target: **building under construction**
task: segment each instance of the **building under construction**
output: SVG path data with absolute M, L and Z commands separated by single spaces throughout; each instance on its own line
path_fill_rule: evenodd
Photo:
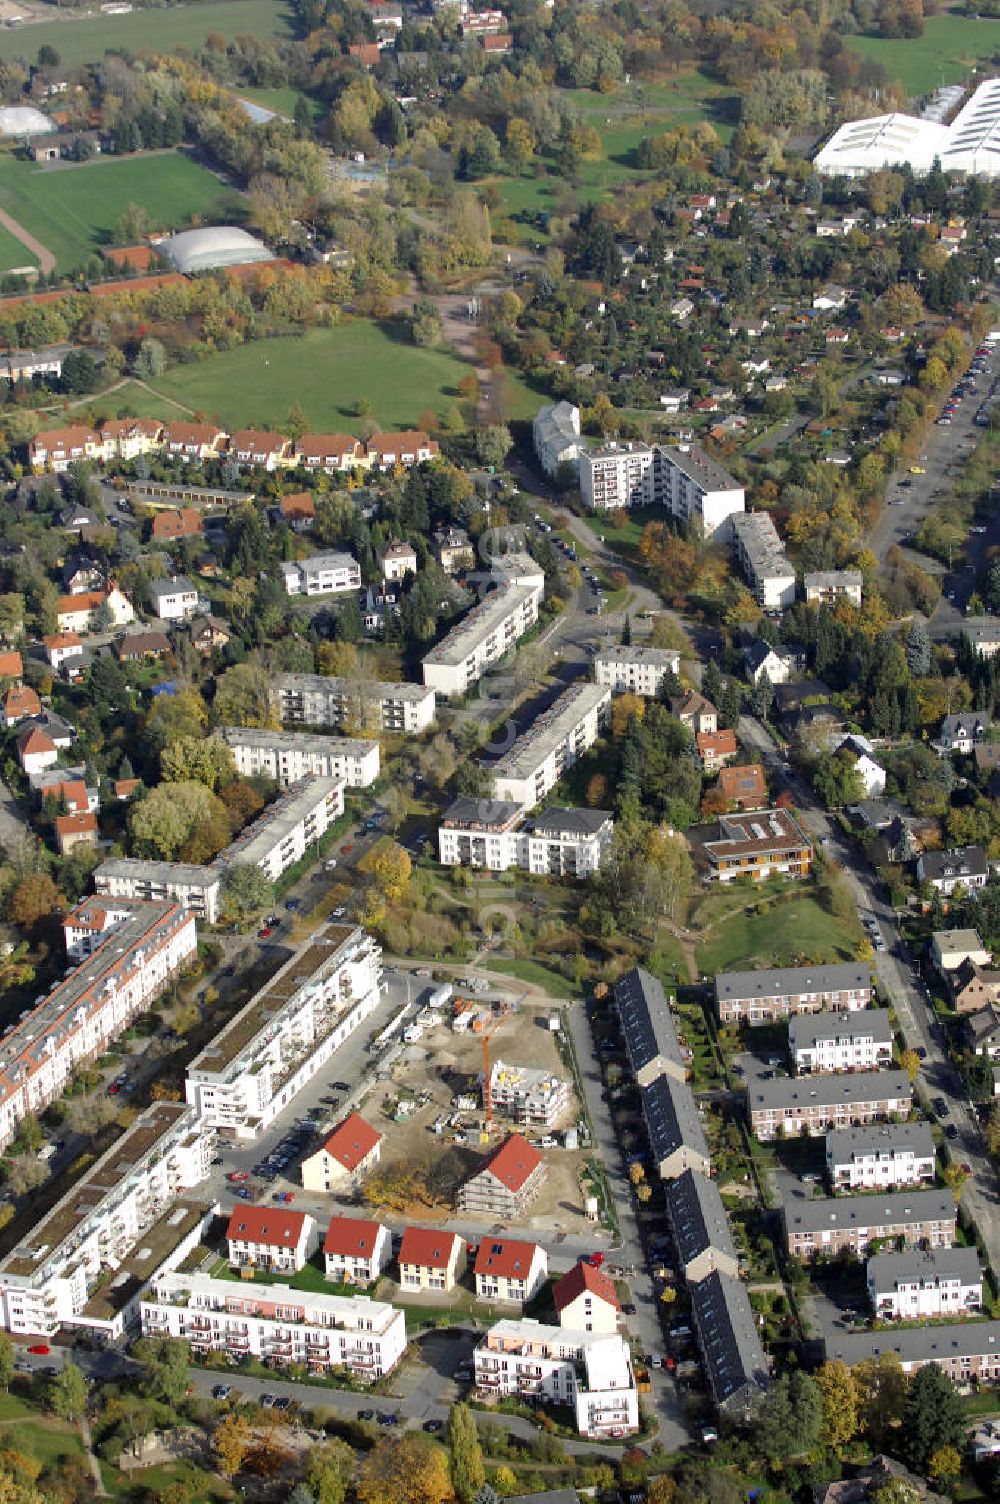
M 568 1082 L 545 1070 L 507 1064 L 498 1058 L 484 1076 L 484 1104 L 488 1119 L 495 1113 L 523 1125 L 554 1127 L 571 1107 L 571 1094 Z

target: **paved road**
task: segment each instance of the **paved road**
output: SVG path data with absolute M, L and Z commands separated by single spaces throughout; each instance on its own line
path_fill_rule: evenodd
M 861 916 L 874 915 L 880 926 L 887 950 L 876 954 L 875 966 L 881 988 L 892 1001 L 906 1045 L 925 1052 L 915 1091 L 925 1106 L 932 1097 L 943 1097 L 949 1111 L 937 1115 L 943 1122 L 955 1124 L 959 1137 L 948 1141 L 949 1154 L 956 1160 L 970 1162 L 973 1172 L 963 1189 L 962 1206 L 978 1227 L 992 1268 L 1000 1271 L 1000 1188 L 974 1113 L 964 1093 L 962 1081 L 948 1057 L 936 1027 L 929 999 L 897 927 L 894 911 L 877 890 L 871 872 L 852 844 L 844 840 L 839 828 L 820 807 L 805 781 L 786 766 L 768 732 L 754 718 L 742 717 L 739 732 L 745 745 L 753 746 L 772 771 L 779 769 L 793 792 L 805 829 L 817 841 L 824 841 L 827 856 L 841 865 Z
M 590 1028 L 584 1005 L 576 1002 L 568 1011 L 568 1026 L 579 1065 L 586 1102 L 620 1225 L 620 1263 L 640 1271 L 628 1280 L 636 1313 L 626 1318 L 628 1330 L 645 1354 L 663 1353 L 664 1339 L 656 1292 L 649 1272 L 633 1204 L 632 1189 L 626 1172 L 621 1149 L 602 1090 L 602 1079 L 594 1058 Z M 658 1437 L 668 1452 L 676 1451 L 691 1441 L 675 1382 L 666 1370 L 652 1370 L 652 1400 L 659 1426 Z

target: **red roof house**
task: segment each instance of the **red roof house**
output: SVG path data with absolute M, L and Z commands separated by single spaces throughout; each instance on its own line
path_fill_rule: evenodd
M 272 1272 L 297 1271 L 303 1268 L 316 1242 L 316 1223 L 309 1214 L 282 1207 L 240 1205 L 232 1210 L 226 1232 L 230 1266 L 250 1270 L 258 1268 Z
M 522 1135 L 515 1133 L 510 1135 L 489 1155 L 480 1168 L 461 1187 L 458 1198 L 459 1211 L 482 1213 L 510 1219 L 520 1214 L 539 1190 L 545 1174 L 543 1157 Z
M 326 1277 L 332 1280 L 366 1285 L 374 1282 L 389 1263 L 391 1256 L 391 1236 L 388 1229 L 376 1220 L 333 1216 L 329 1224 L 323 1247 Z
M 326 1191 L 357 1183 L 379 1160 L 382 1135 L 358 1114 L 352 1111 L 333 1131 L 317 1152 L 302 1161 L 302 1183 L 305 1190 Z
M 451 1291 L 464 1272 L 466 1265 L 466 1245 L 458 1234 L 443 1230 L 408 1227 L 404 1232 L 399 1252 L 400 1290 Z

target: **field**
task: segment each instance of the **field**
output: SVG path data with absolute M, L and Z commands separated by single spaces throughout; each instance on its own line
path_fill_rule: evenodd
M 426 407 L 440 413 L 457 401 L 457 383 L 469 369 L 448 351 L 422 349 L 405 342 L 390 325 L 360 320 L 340 328 L 311 330 L 301 338 L 291 337 L 259 342 L 213 356 L 197 364 L 178 366 L 155 381 L 156 390 L 229 426 L 279 425 L 293 404 L 300 403 L 311 429 L 318 431 L 358 432 L 366 420 L 352 414 L 353 403 L 363 396 L 371 400 L 373 421 L 385 428 L 414 427 Z
M 4 228 L 0 225 L 0 273 L 16 268 L 33 266 L 37 266 L 37 258 L 31 251 Z
M 212 174 L 179 152 L 149 156 L 99 159 L 88 164 L 51 168 L 0 154 L 0 205 L 55 255 L 59 270 L 72 270 L 103 245 L 113 243 L 115 225 L 132 203 L 147 209 L 152 226 L 166 229 L 181 228 L 195 215 L 225 217 L 225 204 L 233 204 L 233 196 Z M 29 263 L 33 258 L 19 242 L 5 235 L 0 242 L 0 269 Z
M 0 59 L 23 57 L 33 60 L 42 45 L 54 46 L 63 65 L 71 68 L 99 60 L 108 49 L 136 52 L 147 51 L 176 51 L 178 47 L 200 48 L 209 33 L 220 33 L 228 39 L 240 34 L 287 38 L 291 33 L 290 17 L 282 0 L 215 0 L 211 3 L 138 10 L 126 15 L 108 16 L 93 14 L 87 18 L 32 24 L 0 31 Z
M 838 919 L 826 911 L 814 898 L 804 894 L 773 903 L 768 912 L 761 914 L 742 912 L 731 914 L 697 947 L 698 973 L 710 976 L 720 971 L 758 966 L 778 966 L 794 964 L 803 957 L 825 962 L 853 959 L 860 933 L 855 934 Z M 745 895 L 747 904 L 755 905 L 752 895 Z
M 946 13 L 927 19 L 922 37 L 910 40 L 886 39 L 864 36 L 846 38 L 847 45 L 883 65 L 890 80 L 898 80 L 910 97 L 928 93 L 941 85 L 963 81 L 977 63 L 990 57 L 1000 49 L 1000 20 L 972 18 Z

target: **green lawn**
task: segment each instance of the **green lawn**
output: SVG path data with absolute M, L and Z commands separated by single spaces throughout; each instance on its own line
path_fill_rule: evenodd
M 37 258 L 29 249 L 4 228 L 0 226 L 0 272 L 5 272 L 17 268 L 29 266 L 37 266 Z
M 949 13 L 930 17 L 925 23 L 923 37 L 910 40 L 886 39 L 867 36 L 845 37 L 847 45 L 884 66 L 890 80 L 898 80 L 910 96 L 931 92 L 940 85 L 963 81 L 975 65 L 1000 50 L 1000 20 L 976 19 Z
M 211 1270 L 212 1277 L 241 1284 L 266 1285 L 287 1285 L 293 1289 L 311 1293 L 334 1294 L 349 1294 L 358 1292 L 326 1279 L 322 1264 L 322 1255 L 315 1255 L 316 1261 L 308 1262 L 301 1271 L 293 1274 L 271 1274 L 265 1271 L 256 1271 L 252 1280 L 244 1279 L 240 1273 L 232 1269 L 226 1259 L 220 1259 Z
M 300 92 L 293 87 L 277 88 L 241 88 L 236 91 L 238 98 L 245 99 L 290 119 L 293 115 Z M 307 99 L 316 115 L 318 109 L 316 102 Z
M 23 57 L 33 61 L 42 45 L 54 46 L 64 67 L 74 68 L 100 59 L 106 51 L 175 51 L 179 47 L 200 48 L 210 33 L 219 33 L 229 39 L 241 34 L 287 39 L 291 35 L 290 14 L 283 0 L 214 0 L 210 3 L 136 10 L 126 15 L 106 16 L 93 13 L 88 18 L 32 24 L 0 31 L 0 59 Z
M 232 427 L 254 425 L 279 426 L 292 405 L 298 401 L 315 431 L 358 432 L 365 421 L 350 411 L 358 398 L 367 397 L 372 402 L 372 419 L 385 428 L 414 427 L 427 407 L 439 414 L 457 401 L 457 384 L 469 368 L 449 351 L 418 348 L 396 336 L 395 327 L 359 319 L 338 328 L 309 330 L 305 335 L 258 342 L 212 356 L 195 364 L 176 366 L 154 382 L 157 390 Z
M 541 987 L 553 997 L 569 999 L 578 995 L 580 989 L 564 977 L 531 960 L 507 959 L 496 959 L 485 962 L 488 971 L 502 974 Z
M 148 210 L 152 226 L 166 229 L 181 228 L 197 215 L 224 218 L 227 203 L 232 211 L 234 196 L 211 173 L 180 153 L 100 160 L 88 164 L 46 168 L 5 154 L 0 156 L 0 205 L 56 255 L 59 270 L 71 270 L 104 244 L 113 243 L 116 223 L 132 202 Z M 31 259 L 24 247 L 10 239 L 20 260 L 4 260 L 5 265 L 23 264 Z M 5 258 L 8 254 L 6 242 L 0 248 Z
M 40 1416 L 36 1419 L 20 1421 L 15 1428 L 10 1428 L 10 1438 L 13 1445 L 32 1456 L 44 1465 L 51 1465 L 66 1457 L 82 1457 L 84 1449 L 81 1438 L 75 1430 L 64 1429 L 62 1422 L 48 1422 Z M 0 1442 L 5 1441 L 4 1432 L 0 1430 Z
M 831 915 L 812 897 L 803 894 L 784 901 L 775 901 L 767 913 L 761 915 L 741 913 L 730 914 L 698 947 L 696 955 L 699 972 L 710 976 L 720 971 L 749 967 L 790 965 L 805 957 L 818 962 L 830 962 L 854 958 L 858 937 L 839 920 Z M 753 894 L 742 890 L 747 904 L 754 904 Z
M 87 400 L 85 407 L 97 418 L 128 416 L 171 419 L 183 415 L 187 404 L 176 405 L 165 397 L 152 394 L 136 382 L 127 379 L 112 392 L 102 397 L 94 397 Z
M 193 1504 L 206 1504 L 210 1501 L 229 1500 L 233 1498 L 233 1490 L 219 1475 L 205 1471 L 185 1461 L 148 1468 L 135 1470 L 129 1474 L 130 1483 L 148 1498 L 163 1497 L 170 1487 L 182 1487 Z

